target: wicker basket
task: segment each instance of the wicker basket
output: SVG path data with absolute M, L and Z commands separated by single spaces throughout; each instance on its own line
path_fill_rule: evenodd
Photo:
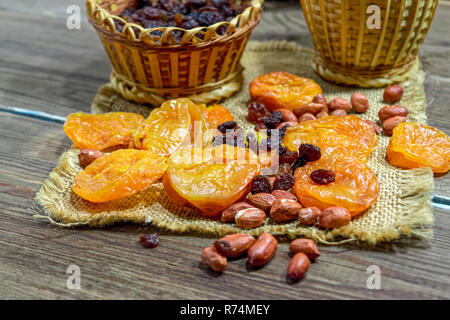
M 417 60 L 419 49 L 429 29 L 439 0 L 300 0 L 306 21 L 312 37 L 316 53 L 313 64 L 316 71 L 324 78 L 333 82 L 364 87 L 379 87 L 406 80 Z M 367 12 L 369 5 L 377 5 L 381 10 L 381 21 L 380 28 L 371 30 L 367 27 L 366 22 L 372 14 Z
M 164 27 L 147 29 L 133 23 L 128 23 L 117 15 L 134 0 L 87 0 L 87 9 L 89 21 L 96 30 L 105 48 L 113 68 L 110 85 L 126 99 L 158 106 L 167 99 L 186 96 L 198 103 L 208 103 L 226 98 L 240 89 L 243 80 L 240 59 L 253 29 L 260 20 L 263 0 L 252 0 L 251 5 L 239 15 L 229 22 L 220 22 L 208 27 L 200 27 L 189 30 L 173 27 Z M 182 39 L 177 41 L 173 35 L 174 32 L 182 32 Z M 221 27 L 227 31 L 221 35 L 216 32 Z M 122 26 L 122 31 L 116 32 L 118 23 Z

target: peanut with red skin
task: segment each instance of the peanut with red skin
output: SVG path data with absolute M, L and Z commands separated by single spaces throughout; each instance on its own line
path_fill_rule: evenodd
M 235 234 L 230 234 L 223 237 L 215 241 L 214 245 L 219 253 L 226 257 L 231 258 L 235 258 L 244 255 L 255 241 L 254 237 L 248 234 L 237 233 Z
M 229 207 L 223 211 L 221 217 L 221 221 L 226 222 L 234 221 L 235 217 L 236 214 L 241 210 L 249 208 L 252 208 L 253 206 L 246 202 L 241 201 L 234 204 Z
M 310 260 L 308 258 L 304 253 L 300 252 L 296 254 L 291 258 L 291 259 L 288 266 L 288 275 L 292 280 L 297 281 L 304 277 L 305 274 L 309 268 L 310 264 Z
M 221 272 L 225 270 L 227 266 L 227 258 L 220 254 L 215 247 L 211 246 L 207 247 L 202 251 L 201 258 L 203 262 L 204 263 L 210 267 L 213 271 L 217 272 Z
M 351 96 L 351 103 L 354 110 L 358 113 L 366 113 L 369 108 L 369 101 L 367 97 L 363 94 L 359 92 L 355 93 Z
M 235 223 L 240 227 L 244 229 L 249 229 L 258 227 L 265 223 L 266 215 L 264 211 L 257 208 L 248 208 L 246 209 L 241 210 L 236 214 L 235 219 Z
M 314 115 L 322 111 L 323 111 L 328 107 L 324 105 L 316 103 L 310 103 L 303 105 L 294 109 L 294 113 L 297 118 L 298 116 L 298 118 L 307 113 Z
M 348 113 L 344 110 L 342 109 L 338 109 L 333 111 L 330 113 L 330 116 L 346 116 L 347 114 Z
M 406 117 L 409 113 L 407 109 L 402 106 L 398 105 L 389 105 L 391 106 L 386 106 L 380 109 L 378 113 L 378 117 L 379 117 L 381 123 L 382 123 L 386 120 L 395 116 L 401 116 Z
M 402 116 L 394 116 L 396 117 L 389 118 L 382 123 L 382 128 L 384 133 L 389 136 L 392 136 L 394 128 L 399 124 L 406 121 L 406 117 Z
M 302 208 L 299 212 L 298 221 L 303 225 L 309 225 L 307 226 L 314 225 L 317 221 L 318 217 L 321 213 L 320 209 L 316 207 L 309 207 L 307 208 Z
M 248 251 L 248 262 L 253 266 L 260 266 L 264 265 L 270 261 L 273 257 L 276 251 L 278 245 L 278 241 L 269 233 L 263 232 L 253 244 Z
M 104 156 L 104 153 L 100 151 L 92 149 L 83 149 L 79 152 L 78 157 L 80 166 L 85 167 L 92 163 L 95 160 Z
M 248 203 L 255 207 L 264 211 L 267 212 L 269 211 L 273 203 L 276 199 L 277 198 L 273 195 L 269 193 L 256 193 L 258 194 L 253 194 L 248 197 L 247 199 Z
M 402 86 L 398 85 L 391 85 L 393 86 L 388 86 L 385 90 L 383 96 L 385 102 L 390 103 L 395 103 L 401 100 L 402 96 L 403 96 L 404 90 Z
M 286 222 L 298 219 L 299 212 L 302 208 L 301 204 L 294 200 L 288 199 L 278 199 L 274 201 L 272 206 L 270 210 L 270 215 L 272 219 L 278 222 Z
M 309 113 L 304 113 L 306 114 L 301 115 L 299 118 L 298 122 L 300 123 L 311 120 L 315 120 L 317 119 L 313 114 Z
M 283 122 L 297 122 L 297 118 L 296 116 L 291 110 L 287 109 L 279 109 L 276 111 L 280 111 L 281 113 Z
M 290 122 L 283 122 L 279 124 L 276 128 L 277 129 L 279 129 L 285 126 L 286 125 L 288 125 L 292 127 L 293 126 L 297 125 L 298 123 L 297 121 L 293 122 L 292 121 Z
M 318 119 L 324 118 L 329 116 L 328 112 L 324 111 L 322 111 L 320 112 L 316 115 L 317 120 Z
M 295 254 L 301 252 L 305 254 L 309 259 L 313 260 L 319 257 L 320 255 L 319 251 L 316 245 L 313 240 L 307 239 L 295 239 L 290 243 L 290 247 L 289 248 L 291 253 Z
M 284 190 L 273 190 L 271 194 L 275 196 L 278 199 L 288 199 L 292 200 L 297 201 L 297 200 L 296 196 L 289 192 Z
M 348 100 L 339 97 L 332 100 L 328 103 L 328 108 L 333 111 L 338 110 L 345 110 L 347 113 L 351 111 L 352 110 L 352 106 L 350 102 Z
M 322 94 L 317 94 L 313 99 L 313 103 L 321 104 L 325 106 L 326 108 L 327 109 L 323 111 L 328 111 L 328 105 L 326 97 Z
M 351 216 L 349 212 L 346 208 L 334 206 L 335 207 L 330 207 L 324 210 L 319 216 L 318 221 L 319 225 L 325 228 L 330 229 L 337 228 L 348 224 L 351 220 Z

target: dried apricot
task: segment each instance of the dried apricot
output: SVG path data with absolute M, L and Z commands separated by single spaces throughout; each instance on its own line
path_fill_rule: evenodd
M 225 122 L 232 121 L 234 120 L 234 118 L 230 111 L 226 108 L 220 105 L 216 104 L 211 106 L 201 105 L 198 106 L 207 122 L 211 125 L 212 128 L 216 128 L 221 124 Z
M 322 93 L 320 86 L 316 82 L 311 79 L 297 76 L 286 72 L 278 71 L 280 72 L 273 72 L 258 76 L 250 84 L 250 94 L 252 99 L 265 105 L 269 110 L 274 111 L 278 109 L 288 109 L 291 111 L 305 104 L 312 102 L 315 96 Z
M 329 207 L 340 206 L 346 208 L 354 216 L 368 209 L 378 197 L 379 191 L 379 183 L 376 176 L 367 165 L 354 158 L 343 155 L 333 155 L 335 156 L 323 157 L 317 161 L 308 163 L 295 171 L 295 183 L 293 188 L 299 200 L 304 207 L 316 207 L 323 210 Z M 335 181 L 325 185 L 318 184 L 311 179 L 311 174 L 319 169 L 324 169 L 333 171 L 335 175 Z
M 133 130 L 137 128 L 144 119 L 140 114 L 120 112 L 102 114 L 87 114 L 79 112 L 69 115 L 63 127 L 66 134 L 79 149 L 86 149 L 103 150 L 110 147 L 121 145 L 128 145 L 131 141 Z
M 195 122 L 199 123 L 203 134 L 209 129 L 209 125 L 204 118 L 201 111 L 190 99 L 181 98 L 164 102 L 160 107 L 152 111 L 150 115 L 134 133 L 131 147 L 139 149 L 145 149 L 164 156 L 169 156 L 183 145 L 188 145 L 193 143 L 193 137 L 202 137 L 198 134 L 195 134 Z
M 174 153 L 168 160 L 168 168 L 163 178 L 164 187 L 172 201 L 176 204 L 182 206 L 189 206 L 197 208 L 204 217 L 215 217 L 232 204 L 246 196 L 250 189 L 251 180 L 259 173 L 261 167 L 255 154 L 247 149 L 225 145 L 202 149 L 191 147 L 185 147 Z
M 436 173 L 446 173 L 450 168 L 450 138 L 443 132 L 435 128 L 414 123 L 408 122 L 404 122 L 394 128 L 393 135 L 387 150 L 387 158 L 390 164 L 395 166 L 409 169 L 423 167 L 430 167 Z
M 366 162 L 377 144 L 377 136 L 371 125 L 365 122 L 357 116 L 350 115 L 343 117 L 331 116 L 315 120 L 303 122 L 293 127 L 289 127 L 283 140 L 283 144 L 292 151 L 296 151 L 304 143 L 315 145 L 321 149 L 322 155 L 326 157 L 333 154 L 346 154 L 355 157 L 364 162 Z
M 72 190 L 78 195 L 84 199 L 93 202 L 104 202 L 118 199 L 129 196 L 145 188 L 162 177 L 167 167 L 166 158 L 145 150 L 124 149 L 120 149 L 106 156 L 97 159 L 89 165 L 75 177 L 75 183 Z

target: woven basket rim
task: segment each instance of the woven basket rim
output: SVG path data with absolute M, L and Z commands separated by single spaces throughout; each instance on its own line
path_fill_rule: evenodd
M 99 5 L 99 0 L 87 0 L 86 3 L 89 23 L 100 33 L 107 37 L 116 41 L 125 43 L 129 45 L 133 42 L 133 45 L 139 47 L 143 46 L 147 47 L 181 49 L 187 47 L 196 47 L 217 44 L 215 43 L 233 41 L 254 28 L 259 23 L 261 16 L 262 6 L 265 0 L 251 0 L 251 6 L 247 7 L 243 12 L 235 17 L 229 22 L 222 21 L 207 27 L 199 27 L 188 30 L 176 27 L 167 27 L 145 28 L 135 23 L 130 23 L 118 16 L 111 13 Z M 106 29 L 104 25 L 109 22 L 112 27 L 114 20 L 125 23 L 123 29 L 120 33 Z M 183 31 L 184 35 L 181 42 L 177 42 L 169 37 L 173 31 Z M 150 34 L 156 31 L 162 32 L 161 41 L 152 41 Z M 216 34 L 216 29 L 224 25 L 228 26 L 226 33 L 222 35 Z M 138 29 L 140 35 L 136 38 L 133 28 Z M 196 34 L 204 34 L 206 38 L 202 39 L 196 37 Z

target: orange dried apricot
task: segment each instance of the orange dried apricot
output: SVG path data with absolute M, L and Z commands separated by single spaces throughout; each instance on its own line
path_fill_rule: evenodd
M 144 119 L 141 115 L 133 113 L 118 112 L 103 114 L 87 114 L 80 112 L 69 115 L 63 127 L 66 134 L 79 149 L 86 149 L 103 150 L 107 148 L 119 145 L 128 145 L 131 141 L 133 130 L 137 128 Z
M 145 188 L 162 177 L 167 167 L 166 158 L 145 150 L 124 149 L 120 149 L 106 156 L 97 159 L 89 165 L 75 177 L 75 183 L 72 190 L 78 195 L 84 199 L 93 202 L 104 202 L 129 196 Z
M 168 168 L 163 178 L 163 184 L 171 200 L 177 205 L 197 208 L 202 216 L 214 218 L 222 211 L 248 194 L 252 179 L 260 172 L 260 166 L 256 154 L 247 149 L 224 145 L 202 149 L 191 147 L 185 147 L 174 153 L 168 160 Z
M 216 104 L 211 106 L 207 106 L 203 104 L 198 106 L 207 122 L 211 125 L 212 128 L 217 128 L 217 126 L 225 122 L 232 121 L 234 120 L 234 118 L 230 111 L 226 108 L 220 105 Z
M 430 167 L 436 173 L 446 173 L 450 168 L 450 138 L 444 132 L 432 127 L 409 122 L 404 122 L 395 127 L 392 138 L 387 149 L 387 158 L 390 164 L 399 167 L 411 169 L 413 168 Z
M 349 115 L 343 117 L 331 116 L 315 120 L 306 121 L 287 129 L 285 137 L 283 139 L 283 144 L 289 149 L 293 151 L 297 151 L 299 146 L 304 143 L 312 144 L 319 147 L 324 157 L 335 154 L 346 154 L 357 158 L 363 162 L 367 161 L 372 151 L 376 148 L 377 142 L 377 136 L 371 125 L 354 115 Z
M 278 109 L 288 109 L 292 111 L 298 107 L 312 102 L 315 96 L 322 93 L 322 89 L 316 82 L 311 79 L 297 76 L 286 72 L 279 71 L 277 72 L 272 72 L 256 77 L 250 84 L 250 95 L 253 100 L 264 104 L 269 110 L 274 111 Z
M 169 156 L 174 152 L 184 145 L 193 143 L 195 127 L 195 122 L 199 123 L 203 133 L 209 129 L 209 125 L 204 118 L 199 108 L 189 99 L 181 98 L 164 102 L 160 107 L 152 111 L 150 115 L 135 132 L 133 136 L 133 140 L 129 147 L 140 149 L 145 149 L 164 156 Z
M 322 210 L 329 207 L 338 206 L 346 208 L 353 217 L 367 210 L 378 197 L 379 193 L 379 183 L 376 176 L 368 166 L 355 158 L 342 155 L 335 155 L 333 156 L 323 157 L 317 161 L 311 162 L 302 167 L 298 168 L 295 172 L 295 183 L 293 188 L 299 200 L 304 207 L 317 207 Z M 324 169 L 333 171 L 335 175 L 335 181 L 328 184 L 322 185 L 314 182 L 310 177 L 311 173 L 320 169 Z

